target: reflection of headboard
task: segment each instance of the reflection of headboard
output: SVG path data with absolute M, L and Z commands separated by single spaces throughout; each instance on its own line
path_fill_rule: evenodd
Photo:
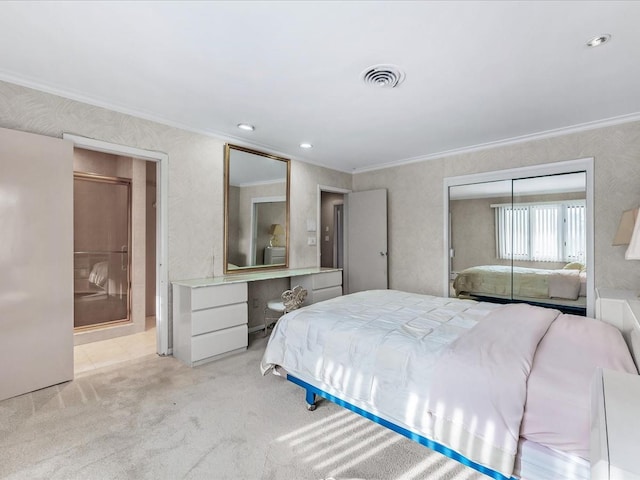
M 636 300 L 631 300 L 624 303 L 626 304 L 623 313 L 623 321 L 621 331 L 630 350 L 637 368 L 640 373 L 640 301 Z

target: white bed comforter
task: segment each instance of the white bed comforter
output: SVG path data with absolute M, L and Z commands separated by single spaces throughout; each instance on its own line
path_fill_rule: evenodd
M 279 320 L 268 343 L 261 365 L 263 375 L 275 366 L 282 366 L 289 373 L 357 406 L 453 449 L 469 459 L 508 476 L 512 474 L 526 397 L 526 384 L 537 345 L 559 312 L 522 304 L 498 305 L 385 290 L 362 292 L 326 301 L 289 313 Z

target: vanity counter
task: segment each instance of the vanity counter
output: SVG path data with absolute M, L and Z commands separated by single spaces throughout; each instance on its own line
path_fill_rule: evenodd
M 262 272 L 250 272 L 207 278 L 173 281 L 173 355 L 188 365 L 196 366 L 230 354 L 246 350 L 248 343 L 248 286 L 249 282 L 282 278 L 291 278 L 291 286 L 299 285 L 309 291 L 305 304 L 326 300 L 342 295 L 342 269 L 313 267 L 296 269 L 269 270 Z M 259 330 L 266 328 L 260 325 Z
M 198 288 L 237 283 L 241 283 L 264 280 L 293 277 L 307 275 L 313 275 L 322 273 L 339 272 L 343 270 L 339 268 L 313 267 L 306 268 L 274 270 L 269 270 L 262 272 L 257 271 L 197 279 L 192 279 L 172 281 L 172 284 L 192 288 Z

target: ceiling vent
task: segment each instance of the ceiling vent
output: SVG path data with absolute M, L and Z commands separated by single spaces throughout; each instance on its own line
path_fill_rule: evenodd
M 382 88 L 393 88 L 399 85 L 404 79 L 405 75 L 397 66 L 385 64 L 386 65 L 377 65 L 367 68 L 361 75 L 364 82 L 369 85 Z

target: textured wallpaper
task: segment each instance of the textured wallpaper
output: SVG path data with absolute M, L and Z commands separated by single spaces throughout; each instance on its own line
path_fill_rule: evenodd
M 0 127 L 9 128 L 61 138 L 63 133 L 70 133 L 123 145 L 163 152 L 169 156 L 168 248 L 169 262 L 168 272 L 170 280 L 207 277 L 222 274 L 223 220 L 223 140 L 194 133 L 8 83 L 0 81 Z M 291 171 L 291 240 L 290 267 L 295 268 L 317 265 L 317 249 L 307 245 L 306 217 L 315 218 L 317 206 L 317 184 L 351 189 L 351 175 L 307 164 L 293 160 Z
M 169 157 L 168 194 L 168 274 L 170 281 L 223 275 L 223 174 L 223 140 L 198 134 L 16 85 L 0 81 L 0 127 L 61 138 L 64 132 L 132 147 L 163 152 Z M 317 184 L 351 189 L 352 175 L 292 160 L 291 181 L 290 239 L 292 244 L 289 260 L 291 269 L 317 265 L 317 247 L 307 245 L 306 219 L 315 219 L 318 199 Z M 261 307 L 273 295 L 272 288 L 260 285 L 254 289 Z M 251 324 L 261 323 L 260 307 L 250 310 Z
M 291 241 L 290 264 L 293 268 L 317 265 L 317 248 L 308 245 L 307 220 L 317 218 L 317 184 L 356 190 L 387 188 L 389 209 L 389 287 L 411 291 L 441 294 L 445 259 L 443 220 L 443 181 L 446 177 L 589 157 L 595 158 L 595 287 L 614 287 L 640 290 L 640 262 L 624 260 L 624 247 L 612 247 L 611 243 L 622 211 L 640 205 L 640 121 L 627 124 L 499 147 L 360 174 L 351 175 L 292 160 L 291 177 Z M 66 132 L 124 145 L 163 152 L 169 155 L 169 269 L 169 280 L 203 277 L 222 274 L 223 222 L 223 141 L 4 82 L 0 82 L 0 127 L 16 129 L 60 138 Z
M 595 207 L 594 211 L 595 249 L 594 267 L 596 287 L 613 287 L 640 291 L 640 261 L 628 261 L 624 259 L 625 248 L 611 245 L 622 211 L 640 205 L 640 121 L 625 124 L 483 150 L 397 167 L 354 175 L 353 186 L 356 191 L 377 188 L 388 188 L 389 224 L 389 256 L 390 288 L 442 295 L 445 263 L 443 204 L 443 180 L 447 177 L 592 157 L 595 165 Z

